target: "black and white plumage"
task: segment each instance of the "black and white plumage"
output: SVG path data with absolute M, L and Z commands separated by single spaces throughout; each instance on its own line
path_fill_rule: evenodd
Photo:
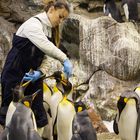
M 138 0 L 122 0 L 122 6 L 124 10 L 125 18 L 126 16 L 126 21 L 137 21 L 138 19 Z
M 122 140 L 140 140 L 140 108 L 139 103 L 140 105 L 140 88 L 136 88 L 135 91 L 126 91 L 123 93 L 121 95 L 117 103 L 117 113 L 116 117 L 114 121 L 114 132 L 119 135 Z
M 72 85 L 67 78 L 66 78 L 64 73 L 60 71 L 55 72 L 52 76 L 56 79 L 56 84 L 57 82 L 56 86 L 59 92 L 62 92 L 61 93 L 61 100 L 60 100 L 58 105 L 57 108 L 57 116 L 56 121 L 57 135 L 57 139 L 60 140 L 71 140 L 72 134 L 72 122 L 75 114 L 76 114 L 74 106 L 72 102 L 68 99 L 68 95 L 71 93 L 72 89 Z M 60 93 L 59 94 L 60 97 Z
M 34 115 L 31 109 L 32 102 L 39 91 L 38 91 L 32 95 L 26 96 L 17 104 L 15 112 L 14 112 L 10 122 L 3 132 L 2 136 L 2 140 L 42 140 L 38 133 L 37 132 L 36 123 Z
M 116 5 L 115 0 L 104 0 L 104 6 L 103 11 L 105 15 L 113 18 L 114 19 L 118 22 L 123 22 L 122 17 L 120 11 Z
M 13 89 L 12 90 L 13 99 L 9 105 L 6 116 L 6 119 L 5 126 L 7 126 L 11 120 L 12 116 L 16 109 L 16 106 L 20 99 L 21 100 L 24 96 L 24 91 L 25 89 L 31 81 L 27 81 L 27 82 L 23 84 L 21 82 L 21 85 L 18 85 Z
M 84 111 L 77 112 L 73 120 L 73 130 L 72 128 L 73 132 L 73 135 L 71 140 L 97 140 L 96 132 L 89 117 L 87 110 L 82 110 Z
M 96 133 L 95 129 L 93 128 L 92 123 L 87 112 L 86 107 L 81 101 L 72 103 L 74 102 L 70 99 L 72 98 L 68 98 L 68 95 L 70 95 L 70 93 L 73 93 L 73 89 L 72 85 L 69 80 L 65 77 L 64 73 L 60 71 L 57 71 L 52 75 L 48 77 L 56 79 L 56 83 L 57 83 L 55 88 L 60 92 L 61 92 L 61 98 L 62 98 L 57 105 L 57 111 L 58 112 L 54 111 L 56 115 L 56 121 L 57 135 L 57 139 L 60 140 L 97 140 Z M 78 136 L 77 133 L 77 128 L 74 127 L 79 125 L 80 131 L 78 131 Z M 56 101 L 56 98 L 53 102 L 54 105 L 57 100 Z M 53 107 L 51 110 L 53 116 L 53 112 L 52 112 L 54 109 Z M 55 97 L 58 93 L 53 92 L 55 93 L 52 94 L 56 94 Z M 58 96 L 57 99 L 59 99 Z M 55 136 L 54 139 L 56 138 Z M 60 96 L 60 93 L 59 94 Z

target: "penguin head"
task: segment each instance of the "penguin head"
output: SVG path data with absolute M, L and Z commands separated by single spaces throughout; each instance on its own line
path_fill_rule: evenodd
M 50 76 L 46 77 L 49 78 L 54 78 L 56 80 L 57 86 L 56 84 L 57 87 L 63 94 L 68 95 L 72 90 L 72 85 L 70 81 L 69 81 L 67 77 L 66 79 L 65 73 L 61 71 L 57 71 L 55 72 L 54 73 L 54 74 Z M 60 86 L 61 85 L 63 86 Z
M 87 109 L 86 105 L 81 101 L 77 101 L 79 102 L 74 102 L 75 111 L 78 112 L 80 112 Z
M 15 88 L 12 89 L 13 101 L 13 102 L 17 102 L 24 97 L 24 91 L 27 86 L 28 86 L 31 81 L 27 81 L 26 83 L 22 84 L 19 85 L 18 83 L 15 87 Z
M 15 88 L 12 89 L 13 101 L 13 102 L 17 102 L 24 97 L 24 93 L 23 88 L 20 87 L 20 85 L 16 85 Z
M 66 79 L 63 72 L 61 71 L 57 71 L 55 72 L 51 75 L 46 78 L 54 78 L 55 79 L 57 83 L 62 81 L 62 80 Z
M 41 89 L 37 90 L 34 94 L 26 96 L 21 100 L 21 103 L 27 107 L 31 108 L 32 103 L 35 98 L 39 93 L 41 90 L 39 90 Z
M 120 115 L 122 111 L 124 107 L 125 107 L 128 100 L 129 99 L 125 97 L 121 97 L 120 95 L 118 102 L 117 103 L 117 107 L 119 111 L 119 113 Z
M 131 95 L 134 94 L 135 94 L 135 92 L 130 90 L 126 90 L 126 91 L 122 93 L 118 100 L 117 105 L 118 110 L 120 115 L 122 111 L 125 107 L 129 99 L 130 102 L 130 99 L 134 98 L 132 99 L 136 99 Z M 136 101 L 137 103 L 137 100 Z

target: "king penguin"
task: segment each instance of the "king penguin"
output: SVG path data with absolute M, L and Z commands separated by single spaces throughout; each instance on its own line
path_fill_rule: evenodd
M 9 105 L 6 116 L 6 121 L 5 126 L 7 126 L 11 119 L 14 112 L 15 112 L 17 103 L 20 102 L 18 101 L 24 97 L 24 91 L 25 89 L 31 81 L 27 81 L 26 83 L 18 85 L 13 89 L 12 90 L 13 99 L 11 103 Z
M 133 91 L 126 91 L 123 93 L 121 95 L 117 103 L 117 114 L 114 123 L 114 132 L 119 135 L 122 140 L 140 140 L 140 132 L 139 127 L 140 107 L 139 105 L 140 101 L 140 87 L 138 87 Z
M 61 85 L 62 88 L 60 88 L 57 84 L 58 89 L 62 92 L 63 98 L 59 104 L 58 106 L 57 113 L 57 124 L 56 122 L 57 128 L 57 136 L 58 140 L 71 140 L 72 136 L 72 122 L 74 117 L 76 113 L 73 102 L 68 99 L 68 95 L 72 92 L 73 92 L 73 88 L 71 83 L 70 82 L 65 76 L 65 74 L 61 72 L 61 77 L 62 78 L 58 79 L 58 81 Z
M 7 127 L 8 127 L 9 132 L 8 136 L 8 140 L 42 140 L 41 138 L 35 129 L 36 125 L 35 127 L 34 121 L 35 122 L 32 110 L 31 109 L 32 102 L 36 96 L 39 92 L 41 90 L 38 90 L 38 91 L 31 95 L 27 96 L 26 96 L 17 104 L 15 112 L 13 114 L 11 121 L 8 125 Z
M 51 100 L 52 92 L 51 88 L 50 88 L 46 82 L 43 82 L 43 105 L 45 109 L 47 115 L 48 123 L 47 125 L 41 128 L 38 128 L 37 130 L 40 136 L 44 139 L 54 140 L 53 139 L 53 133 L 52 129 L 53 131 L 52 117 L 50 109 Z
M 126 16 L 126 21 L 137 21 L 138 19 L 138 4 L 137 0 L 122 0 L 122 6 L 124 10 L 125 18 Z
M 123 22 L 122 17 L 120 11 L 116 5 L 114 0 L 104 0 L 104 4 L 103 11 L 105 15 L 111 17 L 117 21 L 118 22 Z
M 55 93 L 53 93 L 55 96 L 56 99 L 56 93 L 58 94 L 57 96 L 59 96 L 59 101 L 55 99 L 52 103 L 53 105 L 57 101 L 58 101 L 54 111 L 54 108 L 51 109 L 52 113 L 53 111 L 55 112 L 56 116 L 55 117 L 55 121 L 54 123 L 56 124 L 54 128 L 54 130 L 56 129 L 57 133 L 56 131 L 57 135 L 53 138 L 59 140 L 71 140 L 72 134 L 72 121 L 76 112 L 75 111 L 74 105 L 67 97 L 72 91 L 72 85 L 67 78 L 66 78 L 64 73 L 60 71 L 56 71 L 53 75 L 49 76 L 55 79 L 56 81 Z M 53 113 L 52 114 L 53 117 Z M 58 100 L 58 97 L 57 98 Z
M 45 127 L 43 131 L 43 135 L 42 133 L 43 138 L 48 138 L 50 140 L 56 139 L 52 137 L 56 137 L 56 122 L 57 110 L 59 102 L 61 101 L 63 97 L 61 92 L 58 89 L 56 85 L 57 84 L 58 86 L 59 84 L 58 79 L 61 78 L 61 77 L 58 71 L 56 72 L 55 72 L 51 75 L 45 78 L 55 79 L 57 81 L 55 85 L 54 85 L 50 87 L 46 84 L 44 83 L 43 89 L 44 93 L 44 96 L 43 96 L 45 103 L 47 103 L 50 109 L 49 114 L 47 112 L 48 120 L 49 124 L 46 126 Z M 48 112 L 47 109 L 46 111 Z
M 43 83 L 43 94 L 44 102 L 45 110 L 47 114 L 48 120 L 48 124 L 44 127 L 42 128 L 44 129 L 38 129 L 38 131 L 41 137 L 46 139 L 53 140 L 53 135 L 55 135 L 54 131 L 53 130 L 55 126 L 56 119 L 57 113 L 57 108 L 59 103 L 62 99 L 62 94 L 55 85 L 52 87 L 50 87 L 46 84 L 48 83 Z M 52 75 L 45 78 L 49 78 L 54 79 L 58 76 L 56 76 L 56 72 Z
M 88 107 L 81 101 L 77 101 L 79 102 L 75 102 L 74 104 L 76 112 L 75 116 L 74 116 L 72 128 L 73 133 L 72 138 L 71 140 L 97 140 L 96 132 L 92 124 L 92 122 L 89 116 L 88 111 Z

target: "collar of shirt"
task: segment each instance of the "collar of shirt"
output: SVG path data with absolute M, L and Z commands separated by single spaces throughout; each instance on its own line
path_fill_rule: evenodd
M 52 28 L 51 22 L 50 21 L 48 17 L 46 12 L 42 12 L 44 13 L 41 13 L 35 16 L 36 17 L 38 17 L 42 22 L 44 24 Z
M 38 17 L 41 21 L 42 25 L 43 23 L 43 28 L 44 32 L 46 35 L 47 36 L 51 38 L 52 36 L 52 26 L 50 21 L 48 17 L 46 12 L 42 12 L 44 13 L 41 13 L 35 16 L 36 17 Z

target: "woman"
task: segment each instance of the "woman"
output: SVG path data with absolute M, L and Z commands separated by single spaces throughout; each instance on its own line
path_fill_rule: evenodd
M 5 115 L 8 107 L 12 99 L 12 94 L 11 89 L 21 82 L 21 81 L 24 76 L 24 80 L 32 80 L 32 84 L 27 89 L 25 92 L 25 95 L 28 95 L 39 89 L 42 89 L 42 81 L 37 79 L 39 79 L 41 75 L 46 73 L 46 69 L 47 55 L 57 59 L 58 60 L 63 64 L 65 73 L 68 77 L 71 76 L 72 72 L 72 65 L 71 63 L 65 54 L 58 48 L 53 44 L 59 43 L 58 42 L 58 38 L 56 39 L 53 38 L 52 28 L 56 28 L 58 27 L 60 23 L 64 21 L 64 19 L 68 17 L 70 11 L 67 3 L 59 2 L 54 2 L 56 3 L 51 3 L 46 7 L 44 12 L 32 17 L 22 24 L 14 36 L 12 44 L 13 46 L 9 52 L 3 69 L 1 77 L 2 91 L 2 100 L 0 116 L 0 122 L 3 126 L 5 122 Z M 33 103 L 32 108 L 36 118 L 37 124 L 38 127 L 42 127 L 46 125 L 48 121 L 47 122 L 47 118 L 43 105 L 43 91 L 41 90 L 40 94 L 37 96 Z M 32 74 L 28 73 L 30 69 L 34 70 Z M 53 41 L 56 40 L 56 42 Z

